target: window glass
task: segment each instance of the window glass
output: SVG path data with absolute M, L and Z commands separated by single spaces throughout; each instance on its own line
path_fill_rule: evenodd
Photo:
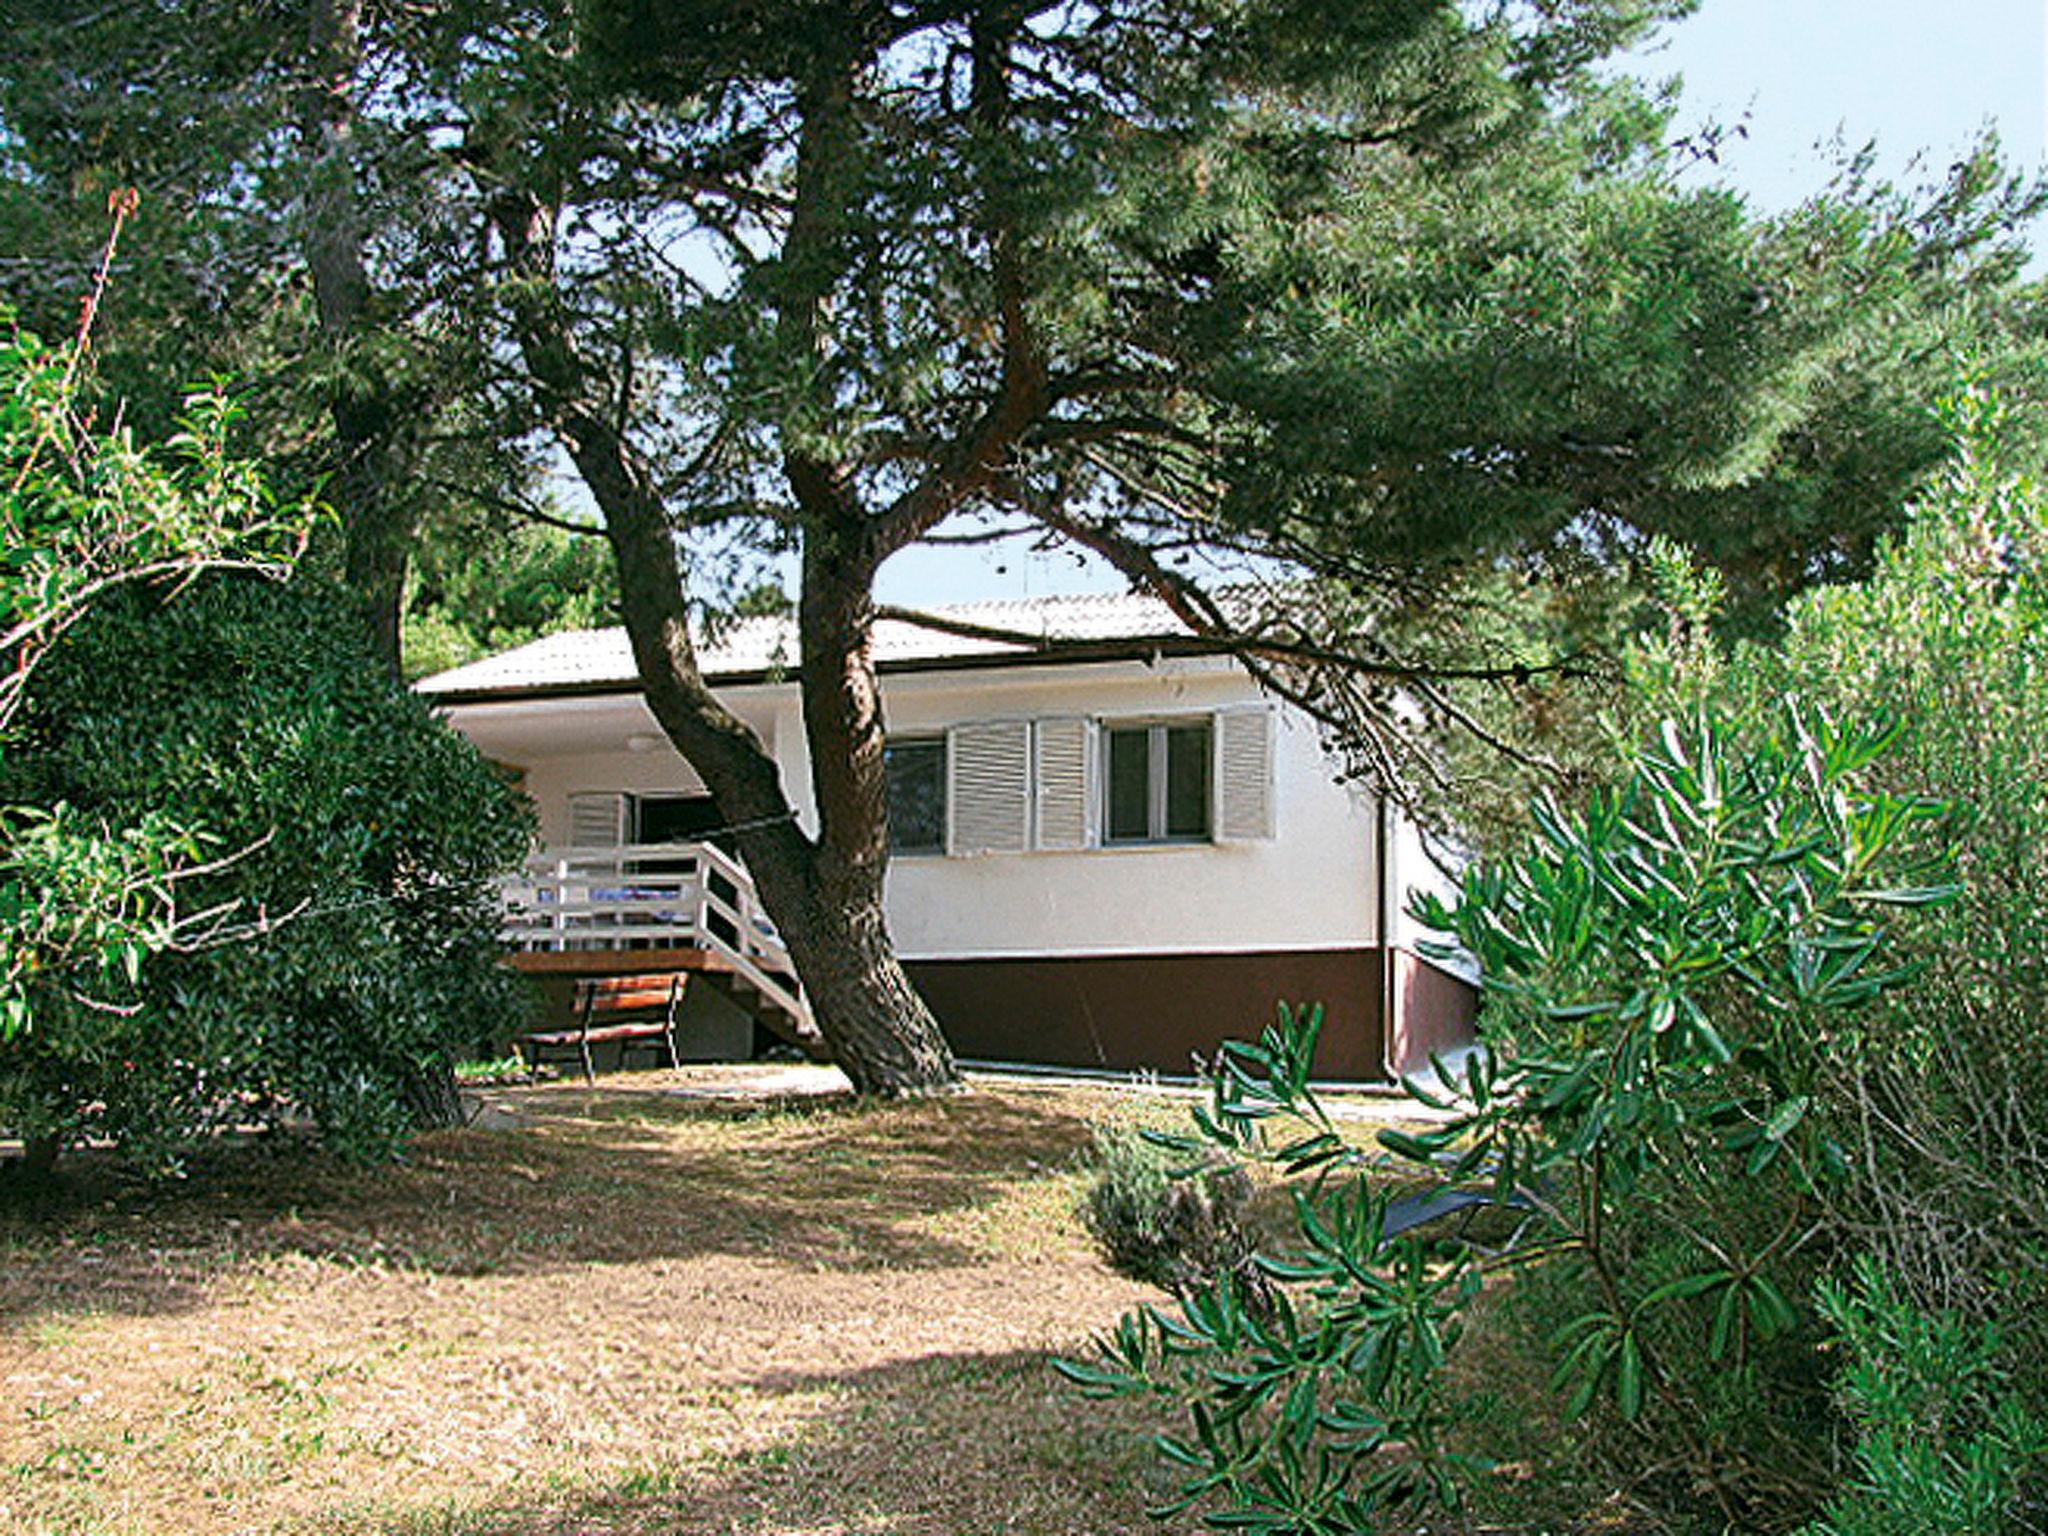
M 1135 841 L 1150 838 L 1150 731 L 1144 728 L 1111 730 L 1108 734 L 1108 798 L 1105 837 L 1111 841 Z
M 1165 838 L 1206 838 L 1210 833 L 1211 773 L 1211 728 L 1205 724 L 1164 728 L 1166 744 Z
M 642 795 L 633 797 L 634 841 L 643 844 L 711 841 L 729 849 L 732 839 L 724 830 L 724 821 L 709 795 Z
M 1107 754 L 1104 841 L 1109 843 L 1207 839 L 1211 833 L 1212 766 L 1212 731 L 1207 719 L 1198 723 L 1134 725 L 1105 730 Z
M 946 845 L 946 748 L 943 739 L 888 742 L 884 750 L 886 805 L 890 850 L 897 853 L 942 853 Z

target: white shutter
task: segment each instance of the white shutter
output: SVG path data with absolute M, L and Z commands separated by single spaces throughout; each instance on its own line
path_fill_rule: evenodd
M 1220 711 L 1216 717 L 1216 839 L 1221 842 L 1264 840 L 1274 837 L 1274 715 L 1268 706 Z
M 581 848 L 607 848 L 620 846 L 626 842 L 626 795 L 616 792 L 571 794 L 568 798 L 569 825 L 568 840 L 570 846 Z
M 1073 850 L 1091 847 L 1094 799 L 1092 765 L 1095 728 L 1092 722 L 1079 718 L 1047 718 L 1033 724 L 1036 809 L 1034 846 L 1042 850 Z
M 948 853 L 1023 852 L 1028 845 L 1030 810 L 1030 727 L 1026 721 L 993 721 L 957 726 L 948 731 Z

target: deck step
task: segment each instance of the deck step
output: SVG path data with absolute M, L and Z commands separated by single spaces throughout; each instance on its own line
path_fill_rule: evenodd
M 763 993 L 743 976 L 731 971 L 706 970 L 702 980 L 722 993 L 744 1011 L 749 1017 L 786 1043 L 796 1047 L 815 1060 L 829 1060 L 822 1035 L 809 1019 L 793 1016 L 773 998 Z

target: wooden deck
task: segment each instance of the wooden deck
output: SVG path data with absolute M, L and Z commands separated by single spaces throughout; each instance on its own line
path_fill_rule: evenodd
M 660 947 L 635 949 L 623 948 L 512 952 L 506 957 L 513 968 L 527 975 L 583 977 L 620 976 L 679 971 L 733 973 L 736 968 L 727 958 L 696 947 Z
M 780 1036 L 815 1054 L 823 1047 L 787 951 L 762 908 L 747 871 L 732 856 L 711 843 L 680 842 L 596 847 L 539 848 L 503 890 L 506 918 L 503 931 L 512 967 L 529 976 L 562 980 L 682 972 L 697 973 Z

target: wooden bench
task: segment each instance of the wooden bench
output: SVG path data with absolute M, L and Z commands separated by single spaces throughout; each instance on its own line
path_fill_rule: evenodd
M 547 1052 L 577 1052 L 587 1081 L 595 1083 L 591 1047 L 595 1044 L 618 1044 L 623 1065 L 626 1053 L 634 1048 L 664 1046 L 671 1068 L 680 1068 L 674 1028 L 688 978 L 687 972 L 664 972 L 578 981 L 575 1000 L 575 1027 L 566 1030 L 530 1032 L 519 1039 L 520 1051 L 530 1071 L 539 1068 Z

